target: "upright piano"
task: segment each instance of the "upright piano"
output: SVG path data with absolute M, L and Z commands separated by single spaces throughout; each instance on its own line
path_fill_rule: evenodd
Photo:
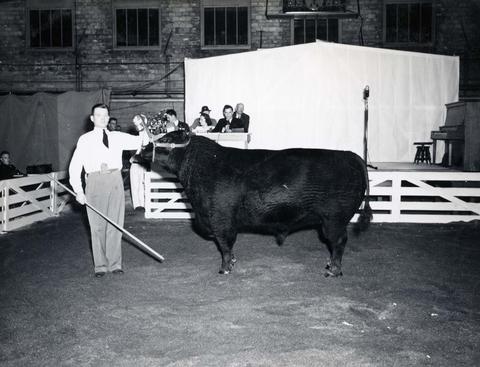
M 445 124 L 436 131 L 431 131 L 431 138 L 433 141 L 433 163 L 437 162 L 436 161 L 437 140 L 443 140 L 445 144 L 445 152 L 442 160 L 442 164 L 448 166 L 457 166 L 462 167 L 466 171 L 480 171 L 480 101 L 460 101 L 446 104 L 447 113 L 446 114 Z

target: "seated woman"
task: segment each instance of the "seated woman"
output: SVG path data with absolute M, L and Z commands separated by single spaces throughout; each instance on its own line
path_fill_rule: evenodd
M 198 122 L 196 121 L 191 125 L 190 129 L 195 133 L 203 133 L 211 131 L 214 127 L 210 118 L 208 114 L 204 113 L 202 113 L 199 118 Z

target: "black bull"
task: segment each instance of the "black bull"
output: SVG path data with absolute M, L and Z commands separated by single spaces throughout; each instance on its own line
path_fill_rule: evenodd
M 275 235 L 280 246 L 288 234 L 303 229 L 317 229 L 320 240 L 325 243 L 330 253 L 325 275 L 336 276 L 341 275 L 341 262 L 347 238 L 347 226 L 365 198 L 365 204 L 355 228 L 360 231 L 367 228 L 371 218 L 371 211 L 368 201 L 368 175 L 365 162 L 353 152 L 317 149 L 257 150 L 244 150 L 224 147 L 205 137 L 191 136 L 181 131 L 175 131 L 164 136 L 155 143 L 169 143 L 155 147 L 154 171 L 157 164 L 175 174 L 184 188 L 195 214 L 195 227 L 202 235 L 215 241 L 222 256 L 220 273 L 225 274 L 231 271 L 236 260 L 232 251 L 238 232 L 255 232 Z M 153 145 L 149 144 L 142 152 L 142 159 L 152 160 Z M 172 144 L 182 144 L 176 147 Z

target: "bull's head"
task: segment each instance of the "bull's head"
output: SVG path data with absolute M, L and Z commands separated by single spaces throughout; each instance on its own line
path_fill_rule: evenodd
M 184 148 L 190 143 L 190 135 L 188 132 L 181 130 L 177 130 L 166 134 L 154 142 L 149 144 L 142 149 L 141 155 L 142 159 L 147 160 L 164 168 L 175 171 L 175 167 L 176 153 L 181 153 L 178 148 Z

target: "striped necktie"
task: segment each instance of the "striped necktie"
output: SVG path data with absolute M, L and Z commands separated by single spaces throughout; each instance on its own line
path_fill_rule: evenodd
M 103 144 L 108 148 L 109 148 L 108 135 L 106 133 L 105 129 L 103 129 Z

